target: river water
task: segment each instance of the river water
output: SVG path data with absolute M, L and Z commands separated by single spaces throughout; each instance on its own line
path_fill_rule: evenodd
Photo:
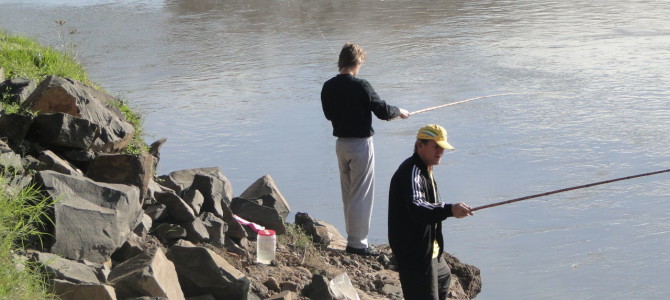
M 517 94 L 483 99 L 413 116 L 409 120 L 375 121 L 377 188 L 371 236 L 372 244 L 386 243 L 386 215 L 389 180 L 399 163 L 411 154 L 415 131 L 426 123 L 439 123 L 449 130 L 450 142 L 458 149 L 445 156 L 435 175 L 445 202 L 463 201 L 475 206 L 588 183 L 670 168 L 670 71 L 670 5 L 665 1 L 545 1 L 529 0 L 507 1 L 304 1 L 124 0 L 0 1 L 0 28 L 15 34 L 21 34 L 76 55 L 94 81 L 144 113 L 147 143 L 166 137 L 157 174 L 188 168 L 219 166 L 233 184 L 236 196 L 263 174 L 271 174 L 294 211 L 307 212 L 344 230 L 337 168 L 330 125 L 322 115 L 319 96 L 322 83 L 337 73 L 336 58 L 344 41 L 358 41 L 368 52 L 368 59 L 359 76 L 369 80 L 383 99 L 411 111 L 478 96 L 506 93 Z M 482 270 L 483 290 L 477 299 L 668 299 L 670 259 L 670 175 L 666 173 L 548 196 L 479 211 L 472 218 L 445 220 L 446 250 Z

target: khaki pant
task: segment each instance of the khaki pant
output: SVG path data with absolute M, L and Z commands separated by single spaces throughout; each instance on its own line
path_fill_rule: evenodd
M 375 165 L 373 140 L 371 136 L 368 138 L 338 138 L 336 142 L 336 151 L 340 173 L 340 179 L 348 246 L 361 249 L 368 247 L 368 235 L 374 198 L 374 163 Z

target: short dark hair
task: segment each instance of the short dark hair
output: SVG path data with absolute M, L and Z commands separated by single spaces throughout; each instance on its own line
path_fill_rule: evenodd
M 428 139 L 417 139 L 414 146 L 414 152 L 416 153 L 418 149 L 418 144 L 420 143 L 425 145 L 426 144 L 431 140 Z
M 353 43 L 347 42 L 343 47 L 339 55 L 338 63 L 338 67 L 340 70 L 344 68 L 350 67 L 354 67 L 361 64 L 365 61 L 366 56 L 366 52 L 360 45 Z

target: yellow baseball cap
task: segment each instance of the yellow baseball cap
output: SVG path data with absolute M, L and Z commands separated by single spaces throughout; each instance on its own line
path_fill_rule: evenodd
M 420 128 L 417 134 L 417 139 L 421 139 L 434 140 L 438 145 L 444 149 L 455 150 L 455 148 L 447 142 L 447 130 L 441 126 L 436 124 L 430 124 L 424 126 Z

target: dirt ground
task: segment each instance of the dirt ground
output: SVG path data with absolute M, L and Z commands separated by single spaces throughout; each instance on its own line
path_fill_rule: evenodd
M 311 299 L 302 293 L 303 289 L 311 283 L 313 274 L 325 275 L 329 280 L 343 273 L 346 273 L 361 300 L 374 300 L 379 299 L 398 300 L 403 299 L 398 274 L 392 261 L 392 254 L 390 248 L 386 245 L 377 246 L 376 250 L 380 251 L 381 255 L 376 257 L 362 256 L 349 254 L 344 251 L 344 245 L 335 243 L 325 247 L 312 246 L 302 247 L 291 243 L 287 244 L 278 244 L 275 259 L 270 265 L 258 264 L 250 258 L 255 257 L 255 242 L 251 241 L 244 247 L 248 252 L 247 258 L 230 252 L 220 253 L 226 260 L 247 276 L 250 281 L 250 290 L 263 300 L 285 290 L 295 291 L 299 299 Z M 474 298 L 472 291 L 468 292 L 464 291 L 463 285 L 472 290 L 472 283 L 455 280 L 450 287 L 449 299 L 470 299 Z M 446 254 L 448 264 L 454 263 L 473 268 L 459 262 L 456 258 Z M 474 295 L 480 291 L 476 290 Z

